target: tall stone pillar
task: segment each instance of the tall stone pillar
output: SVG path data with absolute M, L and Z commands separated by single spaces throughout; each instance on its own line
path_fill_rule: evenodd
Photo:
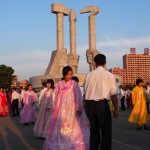
M 46 70 L 45 75 L 52 75 L 56 74 L 58 75 L 62 74 L 62 70 L 64 66 L 67 62 L 67 49 L 64 48 L 64 16 L 65 16 L 69 15 L 69 11 L 67 7 L 64 5 L 59 3 L 55 3 L 51 5 L 51 12 L 55 14 L 56 14 L 56 25 L 57 27 L 56 31 L 57 35 L 56 39 L 57 43 L 57 50 L 54 50 L 52 53 L 51 57 L 50 62 Z
M 86 7 L 82 10 L 81 11 L 80 13 L 82 14 L 85 13 L 89 13 L 90 11 L 90 14 L 88 18 L 88 22 L 89 36 L 89 49 L 86 51 L 87 61 L 89 64 L 90 71 L 92 71 L 94 68 L 94 58 L 97 54 L 101 53 L 97 50 L 96 49 L 96 26 L 95 17 L 99 12 L 99 8 L 96 6 L 88 6 L 90 7 Z
M 78 66 L 79 57 L 76 52 L 76 14 L 74 10 L 75 9 L 71 9 L 70 13 L 69 14 L 70 30 L 70 53 L 68 55 L 68 64 L 71 68 L 72 67 L 74 74 L 78 73 L 77 72 Z
M 56 20 L 57 30 L 57 38 L 56 36 L 57 44 L 57 50 L 63 49 L 64 47 L 64 14 L 62 13 L 57 13 L 56 15 L 57 19 L 56 17 L 57 22 Z

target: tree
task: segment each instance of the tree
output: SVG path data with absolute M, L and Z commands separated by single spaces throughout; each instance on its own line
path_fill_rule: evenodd
M 0 64 L 0 87 L 7 89 L 10 89 L 11 88 L 12 80 L 15 76 L 13 75 L 14 71 L 12 68 L 12 67 L 4 65 L 3 63 L 1 66 Z

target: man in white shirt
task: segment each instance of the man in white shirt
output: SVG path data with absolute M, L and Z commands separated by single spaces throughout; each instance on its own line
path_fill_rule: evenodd
M 96 67 L 96 69 L 89 73 L 88 74 L 86 78 L 84 87 L 85 99 L 85 106 L 86 112 L 90 122 L 90 150 L 98 150 L 100 146 L 100 150 L 111 150 L 112 136 L 112 127 L 111 114 L 110 109 L 108 104 L 108 100 L 111 97 L 112 102 L 114 106 L 114 118 L 118 118 L 118 109 L 117 90 L 116 81 L 114 75 L 106 70 L 105 67 L 106 63 L 106 59 L 105 55 L 101 54 L 99 54 L 95 56 L 94 60 Z
M 47 89 L 46 86 L 46 82 L 43 82 L 42 85 L 42 90 L 40 91 L 39 100 L 39 104 L 41 100 Z
M 122 110 L 126 110 L 125 105 L 125 92 L 120 84 L 119 89 L 119 98 L 121 102 L 121 108 Z
M 23 108 L 24 105 L 23 100 L 24 93 L 25 91 L 24 92 L 23 87 L 20 87 L 21 100 L 21 107 Z
M 20 99 L 20 94 L 16 92 L 16 88 L 12 88 L 12 95 L 11 99 L 12 107 L 12 117 L 19 116 L 19 111 L 18 107 Z

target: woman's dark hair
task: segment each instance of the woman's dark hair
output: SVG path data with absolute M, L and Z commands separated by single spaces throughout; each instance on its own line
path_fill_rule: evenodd
M 32 85 L 32 84 L 28 84 L 27 87 L 28 89 L 30 85 L 31 87 Z
M 139 83 L 143 83 L 143 80 L 141 79 L 137 79 L 136 82 L 137 87 L 139 84 Z
M 63 78 L 65 78 L 65 76 L 69 73 L 67 72 L 71 71 L 73 72 L 72 68 L 69 66 L 65 66 L 63 69 L 62 74 L 63 72 Z
M 43 81 L 42 86 L 46 87 L 46 82 L 44 82 Z
M 51 84 L 51 88 L 54 88 L 54 83 L 53 79 L 49 79 L 48 78 L 47 83 L 50 83 Z
M 79 82 L 79 78 L 77 76 L 73 76 L 72 79 L 73 80 L 77 82 L 78 84 Z
M 12 90 L 16 91 L 16 88 L 14 87 L 13 86 Z
M 105 65 L 106 63 L 106 56 L 102 54 L 99 54 L 94 57 L 94 62 L 95 60 L 96 65 Z

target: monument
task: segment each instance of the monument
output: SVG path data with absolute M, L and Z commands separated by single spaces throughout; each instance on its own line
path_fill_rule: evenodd
M 51 7 L 51 12 L 56 14 L 56 21 L 57 19 L 56 24 L 57 28 L 56 32 L 57 34 L 56 38 L 57 44 L 57 50 L 53 51 L 52 53 L 50 62 L 46 70 L 45 75 L 51 75 L 60 74 L 62 73 L 62 69 L 67 62 L 67 49 L 64 48 L 64 14 L 65 16 L 69 15 L 69 11 L 67 7 L 65 5 L 58 3 L 54 4 L 52 4 Z
M 72 9 L 69 11 L 67 7 L 63 4 L 59 3 L 55 3 L 51 5 L 51 12 L 55 14 L 56 14 L 56 31 L 57 37 L 56 35 L 57 46 L 56 50 L 52 52 L 50 61 L 44 75 L 40 76 L 30 77 L 30 82 L 33 86 L 33 88 L 37 88 L 35 89 L 41 88 L 41 84 L 42 82 L 47 80 L 48 79 L 52 79 L 57 83 L 62 77 L 62 70 L 65 65 L 66 64 L 72 67 L 74 75 L 78 77 L 80 86 L 82 86 L 84 82 L 86 74 L 84 73 L 78 73 L 78 69 L 79 55 L 77 54 L 76 41 L 76 13 L 74 9 Z M 96 38 L 95 19 L 95 15 L 99 13 L 99 8 L 95 6 L 88 6 L 90 7 L 85 7 L 81 12 L 81 13 L 85 13 L 92 12 L 89 16 L 89 48 L 86 52 L 87 60 L 90 66 L 90 71 L 94 69 L 94 65 L 93 61 L 94 57 L 95 56 L 100 53 L 96 50 Z M 70 52 L 71 53 L 67 54 L 67 50 L 64 46 L 64 16 L 68 16 L 69 17 L 69 21 L 70 41 Z
M 70 28 L 70 54 L 68 54 L 68 64 L 71 68 L 72 67 L 74 73 L 77 74 L 78 65 L 79 57 L 76 52 L 76 14 L 74 10 L 75 9 L 71 9 L 69 16 Z
M 96 34 L 95 17 L 99 12 L 99 8 L 96 6 L 90 6 L 88 7 L 84 7 L 86 8 L 82 9 L 80 13 L 82 14 L 85 13 L 89 13 L 90 11 L 90 14 L 88 18 L 88 23 L 89 29 L 88 27 L 89 33 L 89 48 L 86 52 L 87 61 L 89 64 L 89 68 L 91 72 L 94 68 L 94 58 L 98 53 L 99 55 L 99 51 L 97 50 L 96 49 Z

